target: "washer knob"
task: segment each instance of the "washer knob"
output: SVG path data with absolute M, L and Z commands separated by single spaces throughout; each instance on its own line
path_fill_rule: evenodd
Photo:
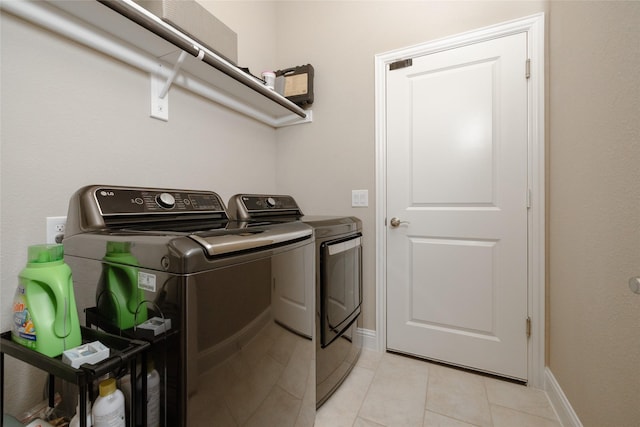
M 156 201 L 159 206 L 163 208 L 170 209 L 174 207 L 175 205 L 175 199 L 171 194 L 164 192 L 165 193 L 161 193 L 156 196 Z
M 272 208 L 276 206 L 276 200 L 272 197 L 268 197 L 266 200 L 266 202 L 267 206 Z

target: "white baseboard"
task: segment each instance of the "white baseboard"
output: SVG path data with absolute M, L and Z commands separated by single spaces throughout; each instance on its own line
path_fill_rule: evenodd
M 376 331 L 362 328 L 358 328 L 357 332 L 361 335 L 363 343 L 363 348 L 368 350 L 379 351 L 378 346 L 378 340 Z
M 583 427 L 583 426 L 573 408 L 548 366 L 545 370 L 545 390 L 553 407 L 556 412 L 563 427 Z

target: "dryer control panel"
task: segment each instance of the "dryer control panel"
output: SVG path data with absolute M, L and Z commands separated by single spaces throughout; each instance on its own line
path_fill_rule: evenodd
M 293 197 L 286 195 L 268 195 L 246 194 L 236 194 L 230 200 L 228 206 L 229 210 L 229 214 L 233 219 L 242 220 L 248 220 L 267 217 L 279 217 L 302 216 L 302 212 Z

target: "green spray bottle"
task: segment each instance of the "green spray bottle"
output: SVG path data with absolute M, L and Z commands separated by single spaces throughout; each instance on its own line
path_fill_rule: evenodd
M 107 254 L 103 259 L 103 269 L 102 278 L 98 286 L 96 296 L 96 304 L 101 315 L 109 320 L 111 324 L 123 330 L 129 329 L 147 320 L 147 308 L 144 302 L 144 291 L 138 288 L 138 260 L 130 253 L 130 242 L 107 242 Z
M 19 282 L 13 305 L 13 315 L 12 340 L 24 346 L 51 357 L 58 357 L 63 351 L 82 345 L 80 325 L 73 289 L 72 273 L 70 268 L 63 260 L 64 253 L 62 244 L 53 245 L 33 245 L 28 248 L 28 261 L 26 267 L 19 273 Z

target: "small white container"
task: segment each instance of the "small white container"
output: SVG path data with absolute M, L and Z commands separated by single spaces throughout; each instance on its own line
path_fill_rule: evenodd
M 69 427 L 80 427 L 80 404 L 79 401 L 76 407 L 76 412 L 69 424 Z M 86 427 L 92 427 L 91 402 L 87 399 L 86 412 Z
M 146 406 L 142 409 L 139 402 L 136 409 L 137 418 L 136 423 L 140 425 L 141 419 L 141 410 L 147 410 L 147 427 L 160 427 L 160 376 L 155 367 L 153 360 L 149 359 L 147 365 L 147 377 Z M 120 380 L 120 386 L 125 398 L 126 413 L 129 414 L 131 402 L 131 379 L 130 374 L 126 374 Z M 136 389 L 139 394 L 142 390 L 142 381 L 139 374 L 136 383 Z
M 26 426 L 27 427 L 53 427 L 51 424 L 39 418 L 37 418 Z
M 99 396 L 94 403 L 92 411 L 93 421 L 93 427 L 126 427 L 125 410 L 125 401 L 123 393 L 116 388 L 116 381 L 113 377 L 101 382 L 99 386 Z
M 270 71 L 263 71 L 262 74 L 262 78 L 265 82 L 266 86 L 273 90 L 275 89 L 275 82 L 276 76 L 274 72 Z
M 131 377 L 129 373 L 128 373 L 118 380 L 118 387 L 122 392 L 124 396 L 125 400 L 125 410 L 126 416 L 128 419 L 130 412 L 130 408 L 132 392 L 131 383 Z
M 84 363 L 94 364 L 108 358 L 110 354 L 110 349 L 98 341 L 79 346 L 69 350 L 64 351 L 62 359 L 63 363 L 70 365 L 77 370 Z
M 147 372 L 147 427 L 160 427 L 160 376 L 156 369 L 155 369 L 153 360 L 149 360 Z

